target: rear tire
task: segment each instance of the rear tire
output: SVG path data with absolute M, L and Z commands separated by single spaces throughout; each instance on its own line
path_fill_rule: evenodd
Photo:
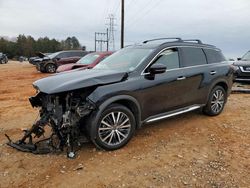
M 115 150 L 120 148 L 126 145 L 132 137 L 135 131 L 136 123 L 135 118 L 131 111 L 126 107 L 122 105 L 118 104 L 113 104 L 108 107 L 102 112 L 97 124 L 97 126 L 95 126 L 95 140 L 93 140 L 94 144 L 95 144 L 100 148 L 106 150 Z
M 227 94 L 224 88 L 220 86 L 215 86 L 212 90 L 209 96 L 209 99 L 206 105 L 203 109 L 203 113 L 210 116 L 214 116 L 218 115 L 223 111 L 225 104 L 227 100 Z

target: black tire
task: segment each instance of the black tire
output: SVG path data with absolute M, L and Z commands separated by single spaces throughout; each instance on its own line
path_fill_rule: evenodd
M 126 107 L 122 105 L 118 104 L 113 104 L 109 106 L 102 112 L 100 117 L 97 122 L 98 122 L 96 127 L 95 125 L 95 140 L 92 140 L 96 146 L 102 149 L 107 150 L 115 150 L 120 148 L 126 145 L 133 136 L 135 131 L 136 123 L 135 118 L 131 111 Z M 112 128 L 111 128 L 102 122 L 108 123 Z M 116 123 L 112 120 L 116 119 Z M 113 118 L 112 112 L 113 113 L 115 118 Z M 105 129 L 107 130 L 102 130 Z
M 215 86 L 210 93 L 209 98 L 207 104 L 203 109 L 203 113 L 210 116 L 214 116 L 218 115 L 222 112 L 227 101 L 227 94 L 224 88 L 220 86 Z
M 56 66 L 54 64 L 50 63 L 46 65 L 45 69 L 47 73 L 55 73 L 56 71 Z

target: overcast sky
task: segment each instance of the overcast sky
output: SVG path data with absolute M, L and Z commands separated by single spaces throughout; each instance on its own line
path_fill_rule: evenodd
M 222 49 L 226 56 L 235 58 L 250 50 L 250 0 L 125 0 L 126 7 L 125 12 L 125 44 L 137 43 L 146 39 L 162 37 L 171 37 L 198 38 L 207 43 L 213 44 Z M 116 19 L 115 36 L 117 50 L 120 45 L 120 0 L 0 0 L 0 36 L 8 36 L 13 37 L 19 34 L 31 35 L 36 38 L 46 36 L 60 40 L 64 39 L 68 36 L 76 36 L 82 45 L 86 45 L 88 50 L 93 50 L 94 46 L 94 32 L 105 32 L 108 14 L 114 14 Z

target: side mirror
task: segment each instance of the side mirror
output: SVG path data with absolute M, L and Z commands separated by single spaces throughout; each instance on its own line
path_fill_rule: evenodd
M 166 72 L 167 67 L 166 66 L 162 64 L 156 64 L 158 63 L 154 64 L 149 68 L 149 73 L 154 75 L 155 74 L 161 74 L 165 72 Z
M 237 58 L 238 61 L 242 60 L 242 58 Z

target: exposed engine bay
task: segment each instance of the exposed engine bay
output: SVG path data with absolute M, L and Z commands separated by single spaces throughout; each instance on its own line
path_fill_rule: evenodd
M 81 143 L 86 141 L 86 137 L 84 131 L 84 126 L 80 126 L 81 122 L 85 117 L 89 116 L 92 111 L 96 108 L 94 103 L 87 99 L 87 95 L 94 90 L 90 89 L 89 90 L 85 90 L 48 95 L 39 91 L 36 96 L 28 98 L 30 102 L 33 107 L 39 108 L 39 120 L 35 122 L 31 128 L 27 130 L 24 130 L 24 135 L 21 139 L 14 143 L 7 134 L 6 136 L 9 140 L 8 145 L 21 151 L 27 152 L 31 152 L 35 154 L 44 154 L 49 153 L 55 151 L 63 151 L 66 149 L 68 158 L 74 158 L 76 155 L 76 149 Z M 51 130 L 50 136 L 35 142 L 33 140 L 44 136 L 46 126 L 48 126 Z

